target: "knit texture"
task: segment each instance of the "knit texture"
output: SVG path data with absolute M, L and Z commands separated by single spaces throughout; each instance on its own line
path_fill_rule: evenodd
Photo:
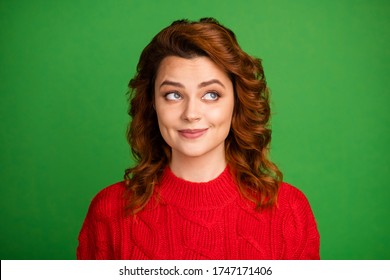
M 291 185 L 283 183 L 279 190 L 277 207 L 259 212 L 255 209 L 253 203 L 242 197 L 227 167 L 217 178 L 206 183 L 197 183 L 186 181 L 175 176 L 168 166 L 164 171 L 161 181 L 156 187 L 152 199 L 142 211 L 133 216 L 125 215 L 124 208 L 126 203 L 124 199 L 125 187 L 123 182 L 117 183 L 100 191 L 92 201 L 80 233 L 77 259 L 319 259 L 319 235 L 313 213 L 307 200 L 303 193 Z

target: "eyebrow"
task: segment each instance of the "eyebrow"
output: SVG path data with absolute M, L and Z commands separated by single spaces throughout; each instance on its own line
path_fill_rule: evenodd
M 198 85 L 198 88 L 206 87 L 207 86 L 215 83 L 221 85 L 224 89 L 225 87 L 222 82 L 217 79 L 213 79 L 208 81 L 203 82 Z
M 222 82 L 217 79 L 211 79 L 211 80 L 203 82 L 198 85 L 198 88 L 206 87 L 207 86 L 215 83 L 221 85 L 224 89 L 225 87 Z M 169 85 L 181 88 L 182 88 L 186 87 L 182 84 L 181 83 L 168 80 L 166 80 L 162 82 L 159 87 L 161 88 L 161 87 L 165 85 Z
M 178 82 L 168 81 L 170 80 L 166 80 L 162 82 L 159 87 L 161 88 L 162 86 L 167 85 L 171 85 L 177 87 L 184 88 L 184 85 Z

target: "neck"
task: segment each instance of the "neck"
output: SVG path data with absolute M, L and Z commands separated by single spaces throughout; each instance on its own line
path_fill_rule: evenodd
M 218 177 L 223 171 L 226 167 L 227 163 L 226 161 L 224 148 L 223 146 L 219 149 L 215 150 L 211 153 L 196 157 L 189 157 L 179 153 L 175 153 L 175 151 L 172 151 L 172 159 L 170 164 L 170 168 L 175 175 L 180 178 L 188 181 L 195 182 L 207 182 L 212 180 Z

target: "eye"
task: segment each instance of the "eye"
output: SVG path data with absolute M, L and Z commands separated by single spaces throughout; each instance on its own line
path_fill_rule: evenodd
M 182 96 L 177 92 L 170 92 L 166 94 L 165 93 L 165 98 L 168 100 L 170 100 L 174 101 L 182 99 Z
M 210 101 L 214 101 L 219 99 L 220 95 L 218 93 L 214 92 L 207 92 L 202 98 L 202 99 Z

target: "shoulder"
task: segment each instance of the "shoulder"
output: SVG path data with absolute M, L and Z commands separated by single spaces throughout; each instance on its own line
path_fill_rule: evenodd
M 279 190 L 276 209 L 282 236 L 284 249 L 280 251 L 284 253 L 279 258 L 288 259 L 319 259 L 319 242 L 320 238 L 315 217 L 311 208 L 308 200 L 302 191 L 297 188 L 286 183 L 283 183 Z
M 278 194 L 277 203 L 278 208 L 285 209 L 297 209 L 297 210 L 301 208 L 305 209 L 308 208 L 310 209 L 310 205 L 308 200 L 304 193 L 299 189 L 287 183 L 283 182 L 280 187 Z
M 107 187 L 99 191 L 92 200 L 88 211 L 90 215 L 99 216 L 113 216 L 124 210 L 125 204 L 125 197 L 126 187 L 124 181 L 118 182 Z
M 285 231 L 311 231 L 316 237 L 318 234 L 317 229 L 317 225 L 316 220 L 309 202 L 307 198 L 303 192 L 297 188 L 287 183 L 283 183 L 279 190 L 276 208 L 277 215 L 283 222 Z M 296 233 L 301 235 L 302 233 Z
M 122 181 L 113 184 L 104 188 L 97 193 L 93 199 L 93 201 L 98 202 L 102 202 L 108 200 L 116 199 L 124 195 L 126 187 L 125 188 L 125 183 Z

